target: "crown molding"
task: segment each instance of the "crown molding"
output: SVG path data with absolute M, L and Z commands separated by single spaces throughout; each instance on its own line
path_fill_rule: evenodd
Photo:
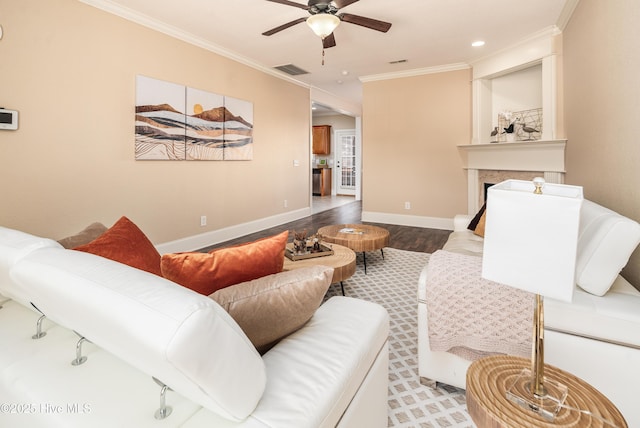
M 454 63 L 439 66 L 429 67 L 396 72 L 379 74 L 375 75 L 362 76 L 358 77 L 361 82 L 366 82 L 386 80 L 408 77 L 447 72 L 462 70 L 472 68 L 468 63 Z
M 563 9 L 558 19 L 556 24 L 558 28 L 562 31 L 564 31 L 569 21 L 579 2 L 579 0 L 567 0 Z

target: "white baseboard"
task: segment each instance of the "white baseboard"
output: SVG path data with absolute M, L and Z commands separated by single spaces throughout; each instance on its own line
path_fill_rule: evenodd
M 212 231 L 156 245 L 156 247 L 160 254 L 193 251 L 253 233 L 266 229 L 303 218 L 312 214 L 311 207 L 301 209 L 232 226 L 225 228 Z
M 441 218 L 420 216 L 384 213 L 362 211 L 362 221 L 364 222 L 381 223 L 417 227 L 447 230 L 453 230 L 453 218 Z

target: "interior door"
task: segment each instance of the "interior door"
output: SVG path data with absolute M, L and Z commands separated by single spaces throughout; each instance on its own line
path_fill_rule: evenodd
M 349 130 L 336 130 L 334 134 L 335 140 L 335 169 L 336 191 L 337 195 L 355 195 L 356 187 L 356 134 L 354 128 Z

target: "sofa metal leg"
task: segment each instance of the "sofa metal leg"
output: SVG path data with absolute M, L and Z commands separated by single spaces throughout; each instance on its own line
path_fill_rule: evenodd
M 32 339 L 39 339 L 45 336 L 46 336 L 47 333 L 42 331 L 42 321 L 47 317 L 44 315 L 42 315 L 38 318 L 37 323 L 37 329 L 36 333 L 32 336 Z
M 40 313 L 41 315 L 37 321 L 37 329 L 36 334 L 32 335 L 32 339 L 39 339 L 45 336 L 46 336 L 47 333 L 42 331 L 42 322 L 46 317 L 31 301 L 30 303 L 36 311 Z
M 344 286 L 343 285 L 343 281 L 340 281 L 341 288 L 342 292 L 342 295 L 345 296 Z
M 87 357 L 86 356 L 82 356 L 82 345 L 87 339 L 83 336 L 80 335 L 76 332 L 80 337 L 76 345 L 76 357 L 73 361 L 72 359 L 71 365 L 76 366 L 80 365 L 87 361 Z
M 168 386 L 157 379 L 157 378 L 153 377 L 153 380 L 161 387 L 160 396 L 160 405 L 159 409 L 155 412 L 154 417 L 158 420 L 162 420 L 168 417 L 172 412 L 172 408 L 166 405 L 166 394 L 167 390 L 172 390 Z

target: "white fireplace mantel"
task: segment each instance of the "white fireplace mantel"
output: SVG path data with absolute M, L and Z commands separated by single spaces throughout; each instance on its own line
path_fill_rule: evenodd
M 501 170 L 526 171 L 565 172 L 565 154 L 566 140 L 553 140 L 551 141 L 539 141 L 523 142 L 458 145 L 459 150 L 463 153 L 463 168 L 468 169 Z
M 551 140 L 549 141 L 533 141 L 506 143 L 494 143 L 461 145 L 457 146 L 462 156 L 463 162 L 463 168 L 467 170 L 468 188 L 468 214 L 478 212 L 480 201 L 479 171 L 485 170 L 492 171 L 542 172 L 546 181 L 552 183 L 563 183 L 565 170 L 565 151 L 567 140 Z

